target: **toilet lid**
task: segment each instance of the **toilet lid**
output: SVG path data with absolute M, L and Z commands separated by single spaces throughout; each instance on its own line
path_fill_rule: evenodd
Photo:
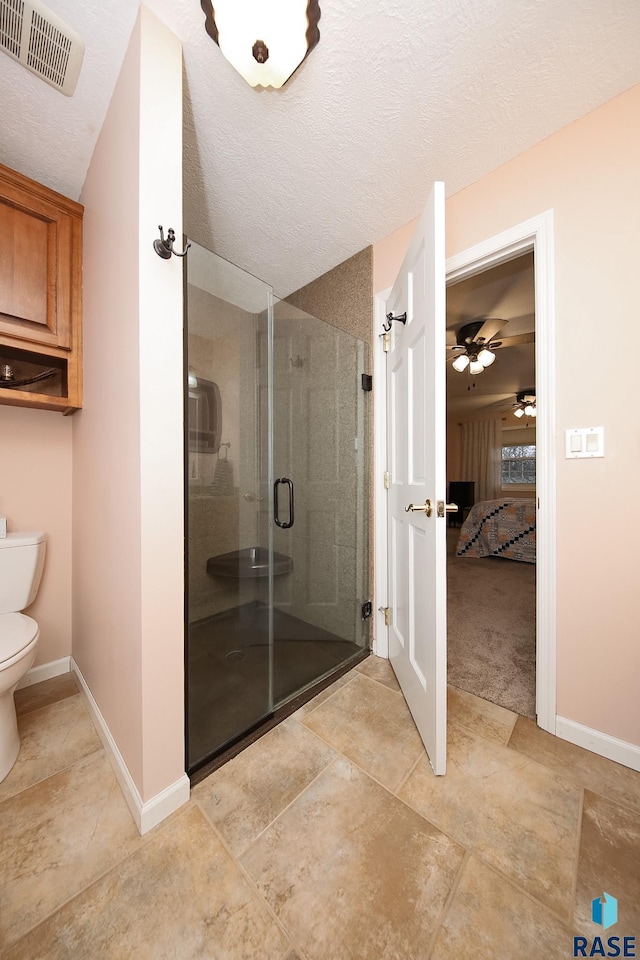
M 9 660 L 30 644 L 38 632 L 38 624 L 31 618 L 19 613 L 10 613 L 0 616 L 0 662 Z

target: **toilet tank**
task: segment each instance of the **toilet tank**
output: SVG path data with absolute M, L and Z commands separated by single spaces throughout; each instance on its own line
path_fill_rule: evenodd
M 42 532 L 15 533 L 10 533 L 4 538 L 0 538 L 0 614 L 22 611 L 34 601 L 39 586 L 44 564 L 46 544 L 46 535 Z

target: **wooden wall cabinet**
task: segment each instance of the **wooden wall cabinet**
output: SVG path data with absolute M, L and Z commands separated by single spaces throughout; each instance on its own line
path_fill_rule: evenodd
M 82 405 L 82 227 L 83 207 L 14 171 L 0 165 L 0 403 L 72 413 Z M 10 380 L 3 380 L 8 365 L 13 373 L 14 381 L 33 378 L 40 371 L 54 371 L 53 375 L 22 387 L 9 387 Z

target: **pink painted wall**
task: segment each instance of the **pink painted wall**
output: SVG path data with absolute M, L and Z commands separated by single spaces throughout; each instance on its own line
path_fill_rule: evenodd
M 71 506 L 72 420 L 55 412 L 4 406 L 0 406 L 0 515 L 7 517 L 9 531 L 44 530 L 47 534 L 47 552 L 44 572 L 37 598 L 27 612 L 38 621 L 40 633 L 35 666 L 69 656 L 71 652 Z
M 137 786 L 142 783 L 142 747 L 140 567 L 140 482 L 138 296 L 139 117 L 140 23 L 138 19 L 88 172 L 81 197 L 84 207 L 84 408 L 73 417 L 73 530 L 73 653 Z M 104 243 L 104 237 L 118 237 L 118 243 Z
M 143 800 L 151 798 L 184 775 L 184 542 L 183 301 L 183 261 L 177 257 L 165 262 L 152 250 L 159 222 L 175 229 L 178 238 L 182 237 L 182 176 L 183 150 L 182 47 L 177 37 L 143 6 L 141 10 L 142 29 L 140 98 L 139 293 L 141 559 Z
M 557 351 L 557 557 L 558 715 L 634 744 L 640 745 L 640 628 L 636 599 L 640 569 L 635 531 L 640 530 L 640 499 L 631 492 L 640 473 L 640 422 L 636 378 L 621 371 L 626 347 L 637 339 L 637 278 L 640 253 L 640 86 L 636 86 L 452 197 L 447 202 L 447 253 L 448 257 L 551 208 L 555 214 L 555 242 Z M 377 292 L 392 284 L 413 229 L 410 223 L 374 246 L 374 288 Z M 564 432 L 567 427 L 604 425 L 606 457 L 599 460 L 564 460 Z
M 179 261 L 165 262 L 151 248 L 160 222 L 182 232 L 182 64 L 180 43 L 146 8 L 142 7 L 84 186 L 84 326 L 85 403 L 73 421 L 73 653 L 144 801 L 152 797 L 184 775 L 183 636 L 182 364 L 182 269 Z

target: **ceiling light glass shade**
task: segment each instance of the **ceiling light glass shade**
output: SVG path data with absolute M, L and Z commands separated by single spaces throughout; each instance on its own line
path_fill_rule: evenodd
M 524 415 L 524 410 L 520 407 L 518 407 L 518 408 L 514 410 L 514 416 L 518 418 L 522 418 Z
M 495 358 L 495 354 L 491 350 L 487 348 L 483 348 L 478 355 L 478 359 L 482 364 L 484 368 L 488 367 L 494 362 Z
M 465 354 L 461 354 L 453 361 L 452 366 L 457 372 L 463 372 L 469 364 L 469 357 Z
M 535 414 L 535 408 L 530 404 L 529 404 L 524 407 L 524 414 L 528 416 L 534 416 Z
M 484 366 L 478 359 L 470 360 L 469 371 L 471 375 L 476 375 L 484 371 Z
M 531 409 L 530 417 L 531 416 L 535 418 L 537 414 L 537 409 L 534 405 Z
M 224 56 L 252 87 L 282 87 L 321 38 L 318 27 L 320 12 L 318 0 L 213 0 L 200 0 L 206 18 L 205 27 L 210 36 L 219 46 Z

